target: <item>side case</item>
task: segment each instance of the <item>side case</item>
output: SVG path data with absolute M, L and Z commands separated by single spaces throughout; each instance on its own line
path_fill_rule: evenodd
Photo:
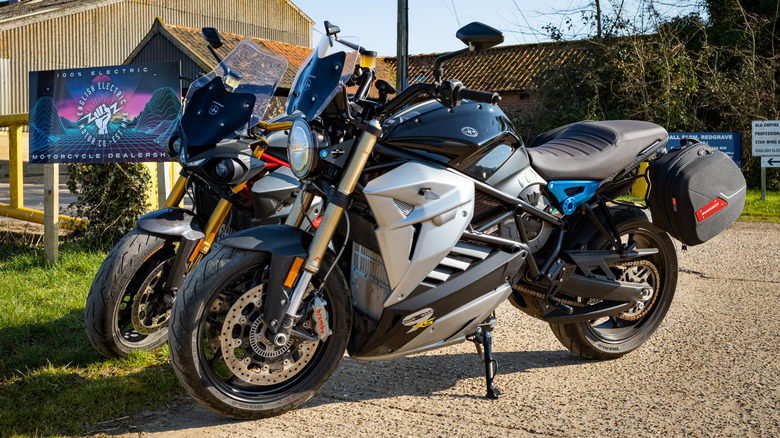
M 648 175 L 650 190 L 646 200 L 652 214 L 652 222 L 685 244 L 693 246 L 703 243 L 723 231 L 737 219 L 743 210 L 746 196 L 746 183 L 741 171 L 726 154 L 702 143 L 694 143 L 671 151 L 650 163 L 648 167 Z

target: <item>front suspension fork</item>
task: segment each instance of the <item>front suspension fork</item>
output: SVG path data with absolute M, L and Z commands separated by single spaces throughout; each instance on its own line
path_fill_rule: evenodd
M 329 202 L 321 221 L 316 230 L 301 271 L 297 278 L 287 311 L 273 340 L 277 346 L 286 345 L 304 295 L 314 275 L 319 271 L 322 259 L 335 232 L 346 205 L 339 205 L 335 202 Z M 353 155 L 343 173 L 337 189 L 343 199 L 349 197 L 352 193 L 381 132 L 381 126 L 377 121 L 373 120 L 367 124 L 367 130 L 362 133 L 353 151 Z M 301 203 L 296 202 L 286 224 L 300 226 L 307 211 L 304 207 L 302 198 Z

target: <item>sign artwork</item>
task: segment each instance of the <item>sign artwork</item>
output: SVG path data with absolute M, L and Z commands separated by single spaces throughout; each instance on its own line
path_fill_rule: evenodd
M 181 97 L 178 62 L 122 65 L 118 66 L 30 72 L 30 146 L 29 157 L 31 163 L 84 163 L 168 161 L 167 143 L 177 126 L 181 108 Z

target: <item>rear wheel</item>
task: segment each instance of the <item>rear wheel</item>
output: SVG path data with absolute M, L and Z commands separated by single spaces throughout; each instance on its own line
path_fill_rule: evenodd
M 86 332 L 92 344 L 99 352 L 108 357 L 120 357 L 137 350 L 151 350 L 164 344 L 167 338 L 167 326 L 171 310 L 171 306 L 163 288 L 175 254 L 176 238 L 169 236 L 160 236 L 135 228 L 128 233 L 112 250 L 102 264 L 93 280 L 86 302 L 85 315 Z
M 239 419 L 260 418 L 278 415 L 303 403 L 315 393 L 331 375 L 345 351 L 351 323 L 351 310 L 346 282 L 339 269 L 334 269 L 323 287 L 321 274 L 315 275 L 300 307 L 303 317 L 299 320 L 288 343 L 279 348 L 269 340 L 272 331 L 261 319 L 264 308 L 270 256 L 265 253 L 222 247 L 205 257 L 187 278 L 175 303 L 169 335 L 171 357 L 177 377 L 188 392 L 200 403 L 219 414 Z M 317 316 L 318 304 L 324 305 L 325 314 L 332 334 L 323 341 L 317 335 L 319 320 Z M 320 273 L 327 272 L 328 264 L 324 263 Z
M 650 256 L 619 263 L 611 267 L 616 277 L 621 281 L 634 282 L 646 282 L 651 286 L 652 294 L 649 290 L 634 307 L 620 314 L 580 323 L 564 324 L 551 324 L 551 328 L 556 337 L 566 348 L 583 357 L 591 359 L 608 359 L 620 357 L 634 350 L 650 337 L 662 322 L 671 304 L 676 288 L 678 267 L 675 247 L 670 237 L 651 223 L 644 221 L 628 221 L 617 226 L 623 243 L 633 241 L 637 243 L 636 248 L 658 248 L 658 253 Z M 589 243 L 588 248 L 597 249 L 608 249 L 610 244 L 600 235 Z

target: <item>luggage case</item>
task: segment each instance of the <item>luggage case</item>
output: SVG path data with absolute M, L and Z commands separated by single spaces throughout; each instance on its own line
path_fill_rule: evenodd
M 746 196 L 746 183 L 741 171 L 727 155 L 703 143 L 695 142 L 672 150 L 649 164 L 647 173 L 650 189 L 646 199 L 647 204 L 651 211 L 652 222 L 683 243 L 691 246 L 701 244 L 723 231 L 737 219 L 743 210 Z

